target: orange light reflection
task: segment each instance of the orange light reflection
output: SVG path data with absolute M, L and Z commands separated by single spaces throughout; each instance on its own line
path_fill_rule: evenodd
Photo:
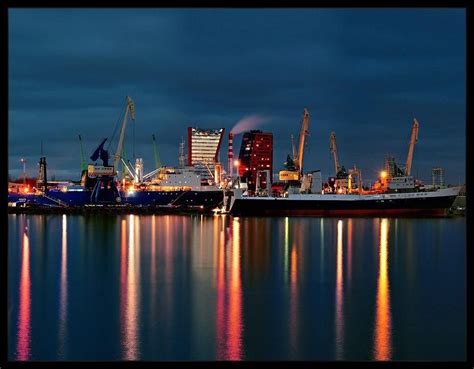
M 138 230 L 134 230 L 138 223 L 138 216 L 130 215 L 128 220 L 129 226 L 128 249 L 128 259 L 126 265 L 126 281 L 122 286 L 126 292 L 124 296 L 125 303 L 124 310 L 124 326 L 122 342 L 124 358 L 126 360 L 138 360 L 138 275 L 137 260 L 136 260 L 138 244 Z M 122 236 L 124 236 L 124 229 L 122 226 Z M 123 247 L 124 239 L 122 239 L 122 249 Z
M 20 283 L 20 302 L 19 309 L 18 330 L 17 353 L 17 360 L 22 361 L 28 360 L 30 355 L 30 343 L 31 295 L 30 287 L 31 289 L 30 278 L 29 239 L 26 229 L 23 235 L 23 244 L 22 261 Z
M 348 283 L 350 286 L 352 271 L 352 219 L 348 219 L 347 230 L 347 269 Z
M 337 227 L 337 245 L 336 268 L 336 314 L 335 318 L 336 332 L 336 359 L 338 360 L 342 359 L 343 353 L 344 328 L 343 311 L 343 242 L 343 224 L 342 220 L 338 220 Z
M 391 359 L 392 348 L 391 339 L 391 323 L 390 300 L 390 291 L 388 269 L 388 238 L 389 226 L 388 219 L 382 219 L 381 223 L 380 232 L 379 270 L 376 306 L 375 328 L 374 339 L 375 344 L 374 351 L 374 356 L 375 360 L 385 361 Z
M 230 230 L 230 239 L 233 243 L 227 245 L 231 247 L 229 265 L 227 265 L 225 238 L 224 230 L 221 231 L 221 236 L 218 251 L 217 283 L 216 332 L 217 356 L 217 360 L 242 360 L 242 303 L 240 251 L 240 226 L 238 218 L 234 218 Z M 230 267 L 230 275 L 226 276 L 227 266 Z

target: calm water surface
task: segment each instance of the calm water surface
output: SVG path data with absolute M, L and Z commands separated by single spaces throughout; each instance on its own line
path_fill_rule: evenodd
M 8 351 L 10 360 L 465 360 L 465 267 L 466 227 L 465 218 L 444 219 L 282 218 L 235 218 L 224 216 L 117 216 L 15 215 L 9 216 L 8 283 Z

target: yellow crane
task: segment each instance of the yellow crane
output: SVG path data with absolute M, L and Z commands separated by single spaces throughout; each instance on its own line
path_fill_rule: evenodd
M 415 143 L 418 141 L 418 137 L 419 125 L 418 121 L 414 118 L 411 135 L 407 159 L 405 169 L 405 176 L 410 176 L 411 169 L 413 157 L 414 147 Z
M 304 147 L 305 137 L 308 133 L 309 119 L 309 113 L 307 109 L 308 108 L 304 108 L 303 117 L 302 116 L 300 135 L 299 140 L 298 151 L 294 160 L 294 168 L 287 170 L 283 170 L 279 172 L 279 179 L 284 180 L 299 181 L 302 176 L 302 167 Z
M 309 119 L 309 113 L 306 107 L 304 110 L 301 127 L 300 133 L 299 144 L 298 152 L 296 160 L 298 170 L 301 174 L 302 168 L 303 154 L 305 137 L 309 132 L 308 133 Z
M 335 175 L 337 175 L 339 173 L 340 167 L 337 154 L 336 137 L 334 132 L 331 132 L 330 137 L 330 151 L 333 155 L 334 162 L 335 168 Z

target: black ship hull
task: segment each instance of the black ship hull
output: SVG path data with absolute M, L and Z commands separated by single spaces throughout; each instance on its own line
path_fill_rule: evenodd
M 457 195 L 454 194 L 443 196 L 427 196 L 399 198 L 393 197 L 366 199 L 360 200 L 352 199 L 348 200 L 338 199 L 302 199 L 306 196 L 301 194 L 300 199 L 282 198 L 236 198 L 230 209 L 231 214 L 237 216 L 247 215 L 266 216 L 445 216 L 447 211 L 452 205 Z

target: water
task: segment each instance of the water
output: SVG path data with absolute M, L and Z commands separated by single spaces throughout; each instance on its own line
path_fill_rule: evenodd
M 466 335 L 465 258 L 465 218 L 441 219 L 236 218 L 220 216 L 116 216 L 16 215 L 9 216 L 8 283 L 8 353 L 11 360 L 348 360 L 465 360 Z

